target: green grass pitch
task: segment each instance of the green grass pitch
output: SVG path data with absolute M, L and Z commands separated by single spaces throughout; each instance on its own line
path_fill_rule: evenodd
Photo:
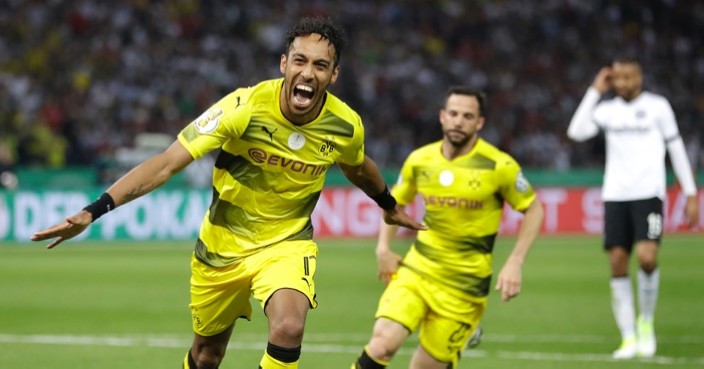
M 48 251 L 40 244 L 0 244 L 0 368 L 102 368 L 178 368 L 191 340 L 190 316 L 187 308 L 189 265 L 192 242 L 70 242 Z M 579 235 L 569 236 L 543 236 L 538 240 L 525 265 L 523 293 L 510 303 L 502 303 L 495 292 L 491 297 L 488 310 L 482 323 L 485 331 L 484 340 L 477 349 L 467 352 L 458 368 L 515 368 L 530 369 L 571 368 L 704 368 L 704 244 L 701 235 L 666 235 L 660 256 L 661 276 L 660 300 L 656 317 L 656 330 L 659 340 L 658 354 L 654 359 L 613 362 L 609 354 L 620 343 L 610 309 L 607 261 L 597 237 Z M 370 333 L 377 300 L 383 286 L 376 280 L 375 240 L 321 240 L 316 281 L 319 307 L 309 313 L 300 367 L 312 369 L 347 368 L 361 350 Z M 238 321 L 223 368 L 256 368 L 266 342 L 266 320 L 257 304 L 252 322 Z M 388 368 L 397 369 L 406 368 L 418 338 L 413 335 Z M 496 247 L 494 266 L 497 273 L 512 246 L 512 237 L 500 237 Z M 394 246 L 399 253 L 406 249 L 408 240 L 401 240 Z

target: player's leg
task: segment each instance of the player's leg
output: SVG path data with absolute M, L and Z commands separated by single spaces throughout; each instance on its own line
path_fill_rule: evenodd
M 191 348 L 188 352 L 184 360 L 183 369 L 205 369 L 218 368 L 225 354 L 228 343 L 233 330 L 234 324 L 223 332 L 212 336 L 201 336 L 196 333 Z
M 409 365 L 409 369 L 451 369 L 455 367 L 452 363 L 438 361 L 427 352 L 422 345 L 419 345 L 415 351 Z
M 645 357 L 652 357 L 656 350 L 656 340 L 654 330 L 654 317 L 659 291 L 660 274 L 657 265 L 657 256 L 663 228 L 662 203 L 661 199 L 655 199 L 644 200 L 637 203 L 634 210 L 634 216 L 637 220 L 636 225 L 636 236 L 639 241 L 636 244 L 636 252 L 639 265 L 638 278 L 638 299 L 639 313 L 637 321 L 639 355 Z
M 639 320 L 644 320 L 653 323 L 655 311 L 659 292 L 659 287 L 660 275 L 656 260 L 659 247 L 657 242 L 649 241 L 641 241 L 637 243 L 636 249 L 640 267 L 637 275 L 638 289 Z
M 310 301 L 307 296 L 297 290 L 287 289 L 278 289 L 270 298 L 266 306 L 265 311 L 269 321 L 269 334 L 267 346 L 259 367 L 265 369 L 284 368 L 297 368 L 300 355 L 306 316 L 310 306 Z
M 375 321 L 371 338 L 365 346 L 363 351 L 351 368 L 354 369 L 381 369 L 386 367 L 389 363 L 410 333 L 409 329 L 397 322 L 383 317 L 380 317 Z
M 621 336 L 621 343 L 618 349 L 613 353 L 613 357 L 617 359 L 627 359 L 635 357 L 637 353 L 637 344 L 635 320 L 635 309 L 632 284 L 627 272 L 628 268 L 629 254 L 625 248 L 613 246 L 609 250 L 609 258 L 611 267 L 612 275 L 610 283 L 611 291 L 611 299 L 613 314 Z
M 257 273 L 252 281 L 252 287 L 253 297 L 260 301 L 269 321 L 269 333 L 267 346 L 260 362 L 260 368 L 265 369 L 293 369 L 298 367 L 306 317 L 309 309 L 316 306 L 314 277 L 316 269 L 317 247 L 311 240 L 304 241 L 286 241 L 271 247 L 255 256 Z
M 372 336 L 360 355 L 352 365 L 351 369 L 381 369 L 386 367 L 390 362 L 407 337 L 414 331 L 427 312 L 427 305 L 419 293 L 418 288 L 421 283 L 421 278 L 415 273 L 402 266 L 396 276 L 387 286 L 379 300 Z
M 611 273 L 610 287 L 612 308 L 615 320 L 621 335 L 621 343 L 618 349 L 613 352 L 613 357 L 619 359 L 626 359 L 635 357 L 637 353 L 637 346 L 635 322 L 635 309 L 632 284 L 628 274 L 628 267 L 633 237 L 633 231 L 628 202 L 605 202 L 605 237 L 604 246 L 608 255 Z
M 650 241 L 640 241 L 637 247 L 639 259 L 646 262 L 641 262 L 637 277 L 638 285 L 638 299 L 639 313 L 637 321 L 638 343 L 638 355 L 644 357 L 653 357 L 656 351 L 656 339 L 654 329 L 654 316 L 659 293 L 660 274 L 655 261 L 658 247 L 657 243 Z M 652 263 L 647 260 L 653 261 Z
M 190 306 L 193 328 L 195 335 L 192 346 L 184 360 L 184 368 L 201 369 L 217 368 L 224 358 L 228 342 L 233 330 L 235 320 L 240 317 L 251 319 L 251 306 L 249 302 L 250 288 L 249 282 L 250 278 L 245 272 L 244 264 L 230 266 L 212 267 L 198 260 L 194 254 L 191 264 L 192 273 L 191 280 L 191 302 Z

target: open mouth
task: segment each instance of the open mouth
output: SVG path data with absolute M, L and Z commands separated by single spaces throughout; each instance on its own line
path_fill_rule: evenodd
M 293 87 L 293 98 L 296 104 L 300 106 L 306 106 L 310 104 L 315 93 L 312 87 L 305 85 L 299 84 Z

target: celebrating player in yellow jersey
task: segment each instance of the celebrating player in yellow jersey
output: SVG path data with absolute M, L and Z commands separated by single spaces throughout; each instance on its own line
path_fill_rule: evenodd
M 420 345 L 413 355 L 409 369 L 444 369 L 456 367 L 461 351 L 476 328 L 485 310 L 492 276 L 492 251 L 499 228 L 504 202 L 525 215 L 513 250 L 497 277 L 496 289 L 501 291 L 502 300 L 507 301 L 519 294 L 521 287 L 521 269 L 527 254 L 540 230 L 544 215 L 542 207 L 532 187 L 523 175 L 517 162 L 510 156 L 478 137 L 478 133 L 485 123 L 485 96 L 481 93 L 465 87 L 454 87 L 449 89 L 439 116 L 444 136 L 442 140 L 422 147 L 411 153 L 403 165 L 398 182 L 391 192 L 401 205 L 408 205 L 419 194 L 423 197 L 425 208 L 424 222 L 430 229 L 420 233 L 403 260 L 390 249 L 390 242 L 398 227 L 382 224 L 376 250 L 380 278 L 388 284 L 380 299 L 372 337 L 351 369 L 384 369 L 407 337 L 419 328 Z
M 183 362 L 183 367 L 192 369 L 217 368 L 223 359 L 236 318 L 251 318 L 250 295 L 259 301 L 269 321 L 268 343 L 259 368 L 297 368 L 306 316 L 309 309 L 316 307 L 314 277 L 316 267 L 317 245 L 312 241 L 313 231 L 310 217 L 322 190 L 326 170 L 336 162 L 348 179 L 376 201 L 383 210 L 383 217 L 386 222 L 420 230 L 427 228 L 408 217 L 390 194 L 375 163 L 364 154 L 364 129 L 359 115 L 327 90 L 328 85 L 335 82 L 339 73 L 339 62 L 345 42 L 344 31 L 324 18 L 302 18 L 286 35 L 286 52 L 280 56 L 280 70 L 284 78 L 262 82 L 253 87 L 237 89 L 214 105 L 180 132 L 177 140 L 168 149 L 144 162 L 122 177 L 96 201 L 58 225 L 36 233 L 31 240 L 55 239 L 48 245 L 49 249 L 79 234 L 101 215 L 157 188 L 193 161 L 214 150 L 220 149 L 213 173 L 213 200 L 202 224 L 191 262 L 192 271 L 190 307 L 195 335 L 193 343 Z

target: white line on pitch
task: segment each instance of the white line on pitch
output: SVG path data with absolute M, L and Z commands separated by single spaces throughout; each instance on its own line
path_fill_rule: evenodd
M 153 336 L 145 335 L 127 336 L 57 335 L 28 335 L 0 334 L 0 342 L 4 343 L 27 344 L 81 345 L 90 346 L 109 346 L 132 347 L 140 346 L 166 348 L 181 348 L 190 346 L 190 339 L 171 336 Z M 602 354 L 575 354 L 540 352 L 533 352 L 498 350 L 494 351 L 478 350 L 470 350 L 463 353 L 465 357 L 506 359 L 513 360 L 524 360 L 562 362 L 614 362 L 610 355 Z M 361 345 L 339 344 L 322 344 L 312 343 L 308 340 L 304 344 L 306 352 L 327 353 L 346 353 L 355 354 L 361 351 Z M 687 365 L 704 365 L 704 357 L 681 358 L 673 357 L 657 356 L 653 358 L 637 360 L 641 363 L 668 366 Z M 260 342 L 242 341 L 243 337 L 239 337 L 230 342 L 229 349 L 234 350 L 262 350 L 266 347 L 262 335 L 249 334 L 250 338 L 257 336 Z M 340 334 L 328 335 L 312 335 L 318 338 L 343 338 L 348 335 Z M 412 355 L 413 348 L 403 348 L 397 354 L 402 355 Z

